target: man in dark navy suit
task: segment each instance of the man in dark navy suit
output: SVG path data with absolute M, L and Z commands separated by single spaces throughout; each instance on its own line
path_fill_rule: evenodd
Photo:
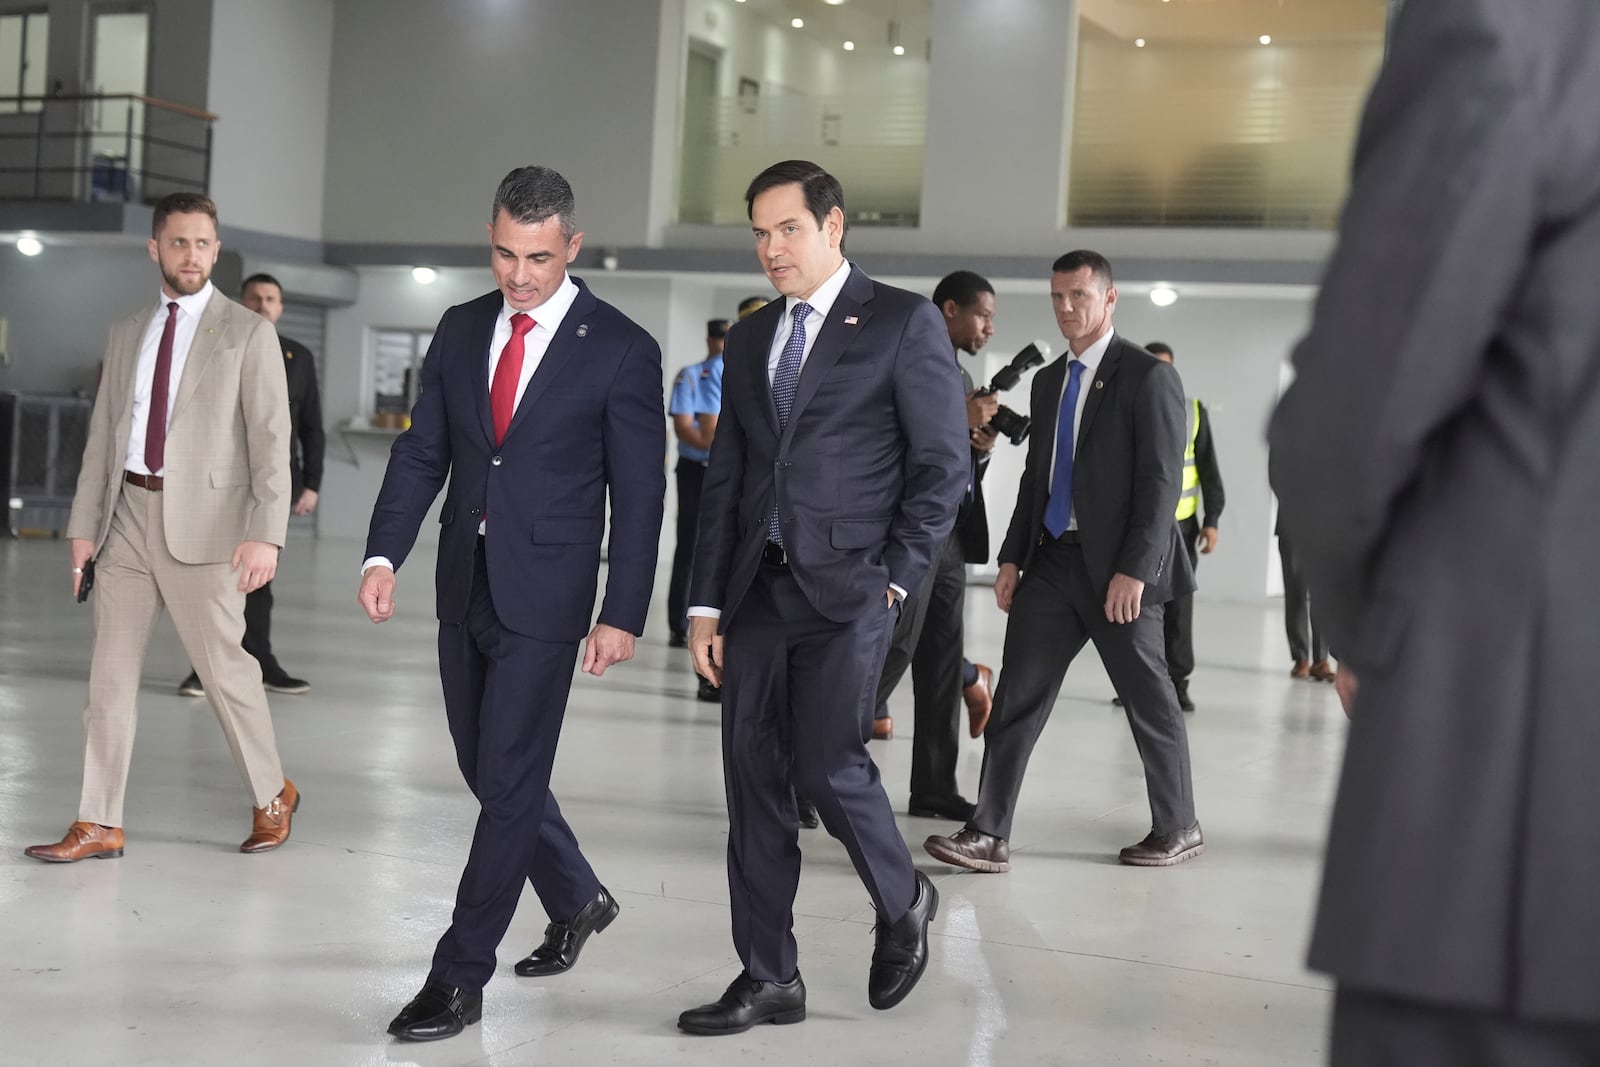
M 927 967 L 927 928 L 937 911 L 933 883 L 915 870 L 867 747 L 876 688 L 901 599 L 920 585 L 952 528 L 970 473 L 962 384 L 939 311 L 923 297 L 875 282 L 843 258 L 843 194 L 838 182 L 814 163 L 791 161 L 769 167 L 751 183 L 746 197 L 760 261 L 783 298 L 731 328 L 725 349 L 723 405 L 706 477 L 690 596 L 690 645 L 699 673 L 722 686 L 724 767 L 730 822 L 728 854 L 733 936 L 744 969 L 718 1001 L 681 1014 L 678 1026 L 696 1034 L 737 1033 L 761 1022 L 792 1023 L 806 1016 L 791 915 L 800 871 L 795 788 L 815 806 L 826 829 L 843 843 L 879 914 L 867 995 L 873 1008 L 892 1008 L 908 994 Z
M 374 623 L 391 617 L 397 570 L 412 547 L 425 514 L 447 480 L 436 572 L 440 667 L 448 719 L 460 769 L 482 807 L 450 927 L 439 942 L 427 983 L 388 1028 L 405 1041 L 450 1037 L 481 1016 L 482 995 L 526 878 L 551 918 L 544 942 L 515 967 L 519 975 L 552 975 L 571 968 L 588 937 L 613 921 L 619 906 L 598 882 L 548 787 L 579 642 L 585 671 L 597 676 L 633 656 L 651 595 L 665 491 L 660 435 L 663 418 L 661 352 L 652 337 L 565 272 L 581 246 L 569 183 L 547 167 L 511 171 L 497 191 L 489 230 L 497 291 L 446 311 L 432 338 L 409 431 L 397 439 L 371 521 L 359 601 Z M 607 585 L 597 624 L 591 628 L 609 490 L 611 507 Z

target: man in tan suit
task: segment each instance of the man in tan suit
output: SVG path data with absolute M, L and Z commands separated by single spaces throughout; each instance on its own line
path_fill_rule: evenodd
M 149 251 L 163 278 L 159 303 L 118 323 L 112 330 L 68 528 L 75 595 L 93 559 L 96 637 L 91 666 L 84 779 L 78 819 L 58 844 L 29 847 L 27 855 L 52 863 L 123 855 L 122 808 L 136 723 L 136 697 L 147 644 L 162 607 L 167 607 L 254 799 L 254 827 L 241 852 L 270 851 L 285 842 L 300 794 L 282 774 L 259 665 L 241 645 L 245 594 L 272 580 L 290 509 L 289 420 L 286 379 L 273 325 L 215 291 L 209 280 L 219 252 L 215 205 L 205 196 L 180 192 L 156 205 Z

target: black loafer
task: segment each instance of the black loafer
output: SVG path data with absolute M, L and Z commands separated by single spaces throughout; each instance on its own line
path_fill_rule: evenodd
M 741 1033 L 760 1023 L 787 1024 L 802 1022 L 806 1016 L 805 1001 L 806 991 L 799 972 L 787 983 L 766 982 L 753 979 L 743 971 L 730 985 L 718 1001 L 681 1013 L 678 1022 L 679 1029 L 689 1033 L 703 1035 L 720 1035 Z
M 965 823 L 971 819 L 977 807 L 958 794 L 945 795 L 925 794 L 911 794 L 908 807 L 908 815 L 912 817 L 927 818 L 936 818 Z
M 401 1011 L 389 1025 L 387 1032 L 403 1041 L 420 1042 L 444 1039 L 461 1033 L 465 1026 L 480 1022 L 482 1011 L 482 990 L 466 990 L 429 979 L 418 994 Z
M 575 964 L 587 939 L 593 934 L 603 931 L 618 915 L 621 908 L 602 886 L 597 896 L 580 910 L 574 918 L 566 922 L 553 922 L 547 926 L 544 942 L 533 950 L 530 955 L 515 965 L 515 973 L 520 976 L 550 976 L 570 970 Z
M 875 930 L 876 943 L 869 975 L 869 1002 L 874 1009 L 883 1010 L 893 1008 L 909 994 L 924 973 L 928 960 L 928 928 L 937 913 L 938 892 L 926 875 L 919 871 L 916 875 L 917 894 L 906 914 L 891 924 L 880 918 Z

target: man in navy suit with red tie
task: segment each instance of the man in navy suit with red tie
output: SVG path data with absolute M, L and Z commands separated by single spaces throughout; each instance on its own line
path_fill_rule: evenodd
M 952 527 L 970 475 L 964 394 L 941 314 L 926 298 L 875 282 L 844 258 L 843 192 L 837 180 L 812 162 L 790 161 L 769 167 L 751 183 L 746 196 L 759 259 L 783 298 L 730 328 L 725 349 L 722 409 L 707 471 L 690 593 L 690 646 L 699 673 L 722 686 L 724 770 L 730 821 L 728 856 L 733 936 L 744 969 L 718 1001 L 681 1014 L 679 1028 L 696 1034 L 735 1034 L 761 1022 L 794 1023 L 806 1016 L 791 916 L 800 870 L 795 789 L 813 803 L 824 825 L 845 847 L 878 912 L 867 999 L 875 1009 L 893 1008 L 915 987 L 928 961 L 928 930 L 939 900 L 933 884 L 915 869 L 866 746 L 885 654 L 905 591 L 919 588 Z
M 482 995 L 526 880 L 531 882 L 551 920 L 543 943 L 515 967 L 520 976 L 554 975 L 571 968 L 588 937 L 609 925 L 620 909 L 592 871 L 548 786 L 579 643 L 585 671 L 597 676 L 633 656 L 651 596 L 665 491 L 660 432 L 664 418 L 660 349 L 650 335 L 566 274 L 581 245 L 571 188 L 562 176 L 544 167 L 523 167 L 508 174 L 496 194 L 489 231 L 497 291 L 446 311 L 432 338 L 409 431 L 397 438 L 371 521 L 359 601 L 374 623 L 393 616 L 396 573 L 412 547 L 426 512 L 448 479 L 436 568 L 440 668 L 448 721 L 461 771 L 482 806 L 450 927 L 438 943 L 428 981 L 388 1028 L 391 1034 L 412 1042 L 450 1037 L 481 1017 Z M 592 628 L 608 491 L 612 508 L 606 589 L 597 623 Z

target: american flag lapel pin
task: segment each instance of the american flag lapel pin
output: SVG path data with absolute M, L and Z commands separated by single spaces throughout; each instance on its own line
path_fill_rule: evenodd
M 846 316 L 843 321 L 845 325 L 857 325 L 859 321 L 858 316 Z

